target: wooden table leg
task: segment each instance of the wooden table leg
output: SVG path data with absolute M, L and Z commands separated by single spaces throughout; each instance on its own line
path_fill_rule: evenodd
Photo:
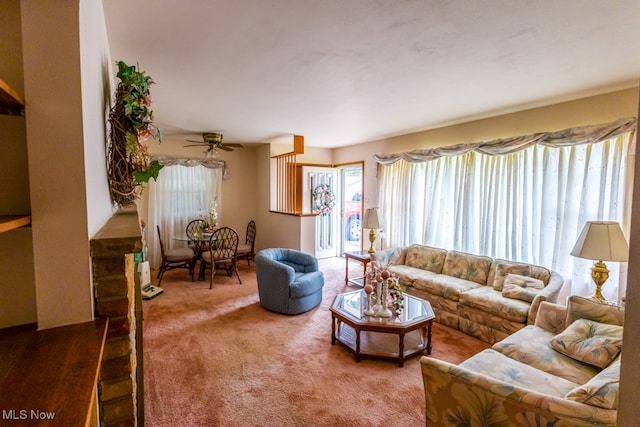
M 429 355 L 431 354 L 432 346 L 431 342 L 432 336 L 432 324 L 433 320 L 429 320 L 428 324 L 427 325 L 427 355 Z
M 356 345 L 355 358 L 357 362 L 360 362 L 361 358 L 360 353 L 360 328 L 356 327 L 358 328 L 355 328 L 356 336 Z
M 404 332 L 399 333 L 399 367 L 403 367 L 404 361 Z
M 337 320 L 333 314 L 332 315 L 332 334 L 331 341 L 332 345 L 335 345 L 336 339 L 336 324 Z
M 349 272 L 348 274 L 349 266 L 349 259 L 346 255 L 345 258 L 346 263 L 345 270 L 345 285 L 348 285 L 349 283 Z

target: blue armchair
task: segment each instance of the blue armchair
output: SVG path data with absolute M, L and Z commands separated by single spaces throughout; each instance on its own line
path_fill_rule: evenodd
M 254 258 L 256 269 L 258 290 L 260 303 L 265 309 L 284 314 L 297 314 L 305 312 L 319 305 L 322 300 L 322 289 L 324 285 L 324 277 L 322 272 L 318 270 L 318 260 L 312 255 L 292 249 L 282 248 L 272 248 L 259 251 Z

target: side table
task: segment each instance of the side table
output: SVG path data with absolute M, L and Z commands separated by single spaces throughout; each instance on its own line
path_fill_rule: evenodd
M 344 252 L 344 256 L 346 261 L 345 276 L 345 285 L 351 284 L 362 287 L 366 286 L 366 273 L 367 265 L 371 260 L 370 253 L 366 250 L 362 250 L 360 251 Z M 349 275 L 349 269 L 350 259 L 354 260 L 362 264 L 363 268 L 363 275 L 361 276 L 350 278 Z

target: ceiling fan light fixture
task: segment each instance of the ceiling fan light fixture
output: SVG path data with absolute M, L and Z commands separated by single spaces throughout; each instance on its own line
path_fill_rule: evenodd
M 216 147 L 212 145 L 205 151 L 207 158 L 214 159 L 218 159 L 219 157 L 219 153 Z
M 244 148 L 244 145 L 239 143 L 222 143 L 223 136 L 222 133 L 216 132 L 204 132 L 202 135 L 202 141 L 191 140 L 187 140 L 187 142 L 193 142 L 194 144 L 185 145 L 185 147 L 200 146 L 208 146 L 209 148 L 204 152 L 208 158 L 212 158 L 219 159 L 219 150 L 223 150 L 229 152 L 234 151 L 234 148 Z

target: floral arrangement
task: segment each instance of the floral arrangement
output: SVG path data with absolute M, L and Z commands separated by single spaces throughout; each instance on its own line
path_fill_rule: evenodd
M 161 142 L 162 136 L 160 129 L 153 124 L 153 113 L 151 109 L 151 98 L 149 86 L 155 82 L 142 71 L 138 71 L 136 66 L 129 66 L 122 61 L 117 61 L 118 69 L 117 76 L 120 80 L 116 92 L 114 104 L 110 112 L 109 121 L 111 126 L 110 131 L 110 141 L 108 149 L 108 170 L 111 193 L 113 201 L 120 206 L 125 206 L 130 204 L 138 198 L 142 188 L 142 184 L 148 182 L 150 178 L 157 179 L 160 170 L 163 166 L 156 160 L 150 162 L 146 140 L 152 137 Z
M 216 226 L 218 217 L 218 213 L 217 211 L 218 205 L 217 198 L 214 198 L 214 199 L 211 204 L 209 210 L 209 215 L 211 226 Z
M 312 191 L 312 195 L 313 203 L 312 212 L 317 214 L 321 216 L 328 215 L 331 213 L 336 203 L 335 199 L 335 195 L 331 189 L 330 184 L 320 184 Z
M 385 281 L 388 287 L 388 296 L 390 301 L 384 302 L 381 301 L 381 305 L 385 303 L 389 306 L 393 307 L 396 315 L 400 315 L 404 307 L 404 295 L 398 279 L 393 273 L 388 270 L 388 266 L 382 267 L 376 262 L 372 262 L 367 269 L 366 274 L 366 278 L 367 284 L 364 289 L 365 293 L 370 294 L 376 298 L 381 294 L 377 290 L 382 287 Z

